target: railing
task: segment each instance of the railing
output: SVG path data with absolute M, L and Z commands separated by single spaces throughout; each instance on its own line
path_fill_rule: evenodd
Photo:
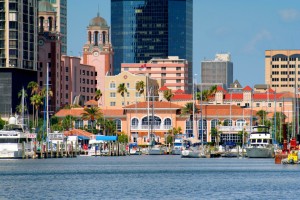
M 131 125 L 131 130 L 147 130 L 153 128 L 151 129 L 158 130 L 169 130 L 174 126 L 170 125 L 167 125 L 162 124 L 158 125 L 148 125 L 150 126 L 146 125 Z
M 219 126 L 218 129 L 218 131 L 227 132 L 236 132 L 243 131 L 244 128 L 244 131 L 249 132 L 250 130 L 250 126 Z

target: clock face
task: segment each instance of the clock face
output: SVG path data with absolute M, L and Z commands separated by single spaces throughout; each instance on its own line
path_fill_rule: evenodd
M 44 44 L 44 40 L 40 39 L 38 42 L 39 46 L 43 46 Z
M 99 54 L 96 50 L 93 54 L 94 56 L 98 56 Z

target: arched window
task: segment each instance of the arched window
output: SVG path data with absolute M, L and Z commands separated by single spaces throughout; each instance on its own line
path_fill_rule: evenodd
M 116 130 L 117 132 L 121 132 L 122 131 L 122 127 L 121 120 L 119 119 L 115 119 L 116 126 Z
M 187 118 L 185 125 L 186 123 L 186 127 L 185 132 L 187 135 L 187 137 L 193 137 L 193 121 L 192 121 L 188 119 Z
M 78 129 L 83 128 L 83 120 L 79 120 L 79 119 L 75 121 L 75 128 Z
M 98 41 L 99 33 L 100 32 L 96 31 L 94 33 L 94 45 L 97 46 L 98 46 Z
M 52 22 L 53 24 L 53 19 L 54 18 L 50 17 L 48 18 L 49 30 L 50 31 L 52 31 L 53 26 Z
M 245 125 L 246 125 L 246 121 L 242 119 L 238 119 L 236 123 L 236 126 L 241 127 Z
M 203 130 L 207 130 L 207 120 L 205 119 L 203 119 Z M 201 130 L 202 130 L 202 125 L 201 118 L 198 123 L 198 129 Z
M 214 128 L 216 128 L 218 125 L 219 124 L 219 120 L 218 119 L 214 119 L 212 120 L 211 121 L 211 129 Z
M 102 35 L 102 41 L 104 45 L 106 42 L 106 34 L 103 30 Z
M 232 126 L 232 120 L 228 119 L 225 119 L 223 124 L 225 125 L 223 126 Z
M 44 17 L 41 17 L 39 18 L 40 22 L 40 32 L 43 32 L 44 30 L 44 23 L 43 25 L 44 21 Z
M 90 45 L 92 41 L 92 35 L 90 31 L 88 33 L 88 38 Z
M 160 125 L 161 123 L 161 119 L 159 117 L 155 116 L 149 116 L 149 124 L 152 125 L 150 124 L 155 125 Z M 148 125 L 148 118 L 147 116 L 143 118 L 142 121 L 142 125 Z
M 137 127 L 139 122 L 140 121 L 136 118 L 133 118 L 131 122 L 131 126 Z
M 164 121 L 164 129 L 168 129 L 172 128 L 172 120 L 170 118 L 166 118 Z

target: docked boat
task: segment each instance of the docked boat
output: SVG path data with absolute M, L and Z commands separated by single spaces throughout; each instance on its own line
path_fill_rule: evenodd
M 155 146 L 151 146 L 148 151 L 148 155 L 164 155 L 166 153 L 166 149 L 161 145 L 153 145 Z
M 189 138 L 189 139 L 183 141 L 183 149 L 181 152 L 181 157 L 184 158 L 208 158 L 209 156 L 209 154 L 206 148 L 206 146 L 202 145 L 199 140 L 193 138 Z
M 5 125 L 3 130 L 0 130 L 0 158 L 21 158 L 24 156 L 32 156 L 34 152 L 34 139 L 36 138 L 36 134 L 29 133 L 28 129 L 22 122 L 22 120 L 18 120 L 18 116 L 14 117 L 10 117 L 7 125 Z
M 172 154 L 175 155 L 181 155 L 182 147 L 183 144 L 182 143 L 183 139 L 175 139 L 174 144 L 172 150 Z
M 131 145 L 130 143 L 128 147 L 129 149 L 129 154 L 132 155 L 141 155 L 142 154 L 142 150 L 141 149 L 137 144 L 138 143 L 131 143 Z
M 272 143 L 272 138 L 268 127 L 264 126 L 257 126 L 252 128 L 255 130 L 250 134 L 249 142 L 249 146 L 246 149 L 247 157 L 252 158 L 273 158 L 274 156 L 274 147 Z

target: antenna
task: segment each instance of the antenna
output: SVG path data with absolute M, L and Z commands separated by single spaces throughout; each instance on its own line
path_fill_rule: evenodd
M 98 3 L 98 8 L 97 17 L 99 17 L 100 16 L 99 11 L 99 5 Z

